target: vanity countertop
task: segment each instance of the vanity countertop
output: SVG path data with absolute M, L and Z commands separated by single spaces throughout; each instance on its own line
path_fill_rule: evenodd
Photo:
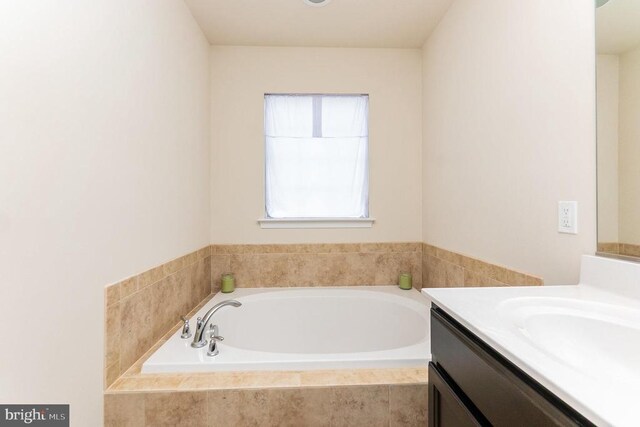
M 640 264 L 586 255 L 582 262 L 580 285 L 530 287 L 423 289 L 423 293 L 438 306 L 537 381 L 597 425 L 638 426 L 639 412 L 637 407 L 640 397 Z

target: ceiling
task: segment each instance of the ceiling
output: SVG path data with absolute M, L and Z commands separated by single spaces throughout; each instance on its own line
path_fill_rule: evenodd
M 640 47 L 640 0 L 609 0 L 606 4 L 596 10 L 596 44 L 598 53 L 619 54 Z
M 184 0 L 212 45 L 356 47 L 420 48 L 454 0 L 333 0 L 323 7 L 312 7 L 299 0 Z

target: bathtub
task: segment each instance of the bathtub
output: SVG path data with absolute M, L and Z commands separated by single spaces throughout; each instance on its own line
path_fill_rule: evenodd
M 429 327 L 429 300 L 415 290 L 402 290 L 394 286 L 360 286 L 356 287 L 312 288 L 243 288 L 229 294 L 217 293 L 191 320 L 191 328 L 195 329 L 195 318 L 203 315 L 214 304 L 227 299 L 235 299 L 242 303 L 242 307 L 224 307 L 213 316 L 212 323 L 217 324 L 224 341 L 218 343 L 219 354 L 213 357 L 207 356 L 207 347 L 196 349 L 190 346 L 192 339 L 180 339 L 181 331 L 177 332 L 143 363 L 142 373 L 233 371 L 271 370 L 303 370 L 426 366 L 430 358 Z

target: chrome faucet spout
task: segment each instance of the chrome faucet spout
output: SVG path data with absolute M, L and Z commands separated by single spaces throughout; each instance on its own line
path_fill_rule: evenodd
M 199 348 L 203 347 L 207 344 L 207 340 L 204 336 L 208 325 L 212 317 L 217 311 L 223 307 L 228 306 L 239 307 L 243 304 L 236 300 L 225 300 L 213 306 L 204 316 L 202 320 L 198 319 L 196 330 L 194 334 L 194 338 L 191 346 L 195 348 Z

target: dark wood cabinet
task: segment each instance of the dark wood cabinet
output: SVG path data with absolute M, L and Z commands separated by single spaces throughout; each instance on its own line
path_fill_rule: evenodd
M 429 427 L 470 426 L 593 426 L 593 424 L 536 381 L 505 358 L 460 324 L 443 310 L 434 305 L 431 310 L 431 333 L 432 361 L 429 367 Z
M 430 426 L 450 426 L 471 427 L 484 425 L 483 420 L 477 418 L 478 413 L 472 410 L 470 403 L 463 401 L 464 397 L 460 392 L 453 389 L 455 386 L 452 382 L 445 378 L 446 374 L 438 369 L 435 364 L 431 363 L 429 367 L 429 404 Z

